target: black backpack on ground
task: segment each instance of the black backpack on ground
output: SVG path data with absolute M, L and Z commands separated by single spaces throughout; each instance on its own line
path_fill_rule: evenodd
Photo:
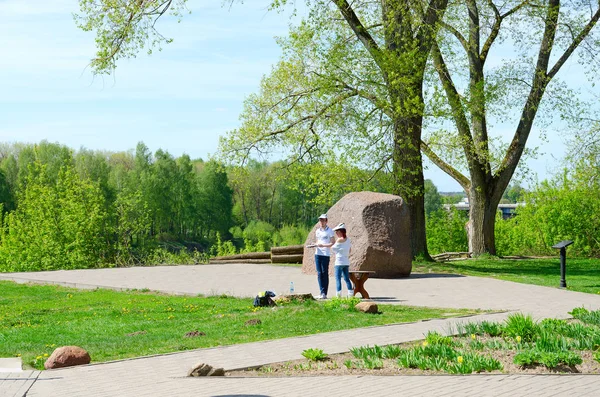
M 254 307 L 259 307 L 276 306 L 276 304 L 273 300 L 272 298 L 275 297 L 275 293 L 271 291 L 263 291 L 258 294 L 255 298 L 253 303 Z

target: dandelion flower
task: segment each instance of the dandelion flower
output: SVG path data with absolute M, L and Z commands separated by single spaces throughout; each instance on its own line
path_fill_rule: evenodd
M 459 364 L 462 363 L 463 363 L 463 358 L 462 356 L 458 356 L 457 359 L 457 360 Z
M 517 336 L 516 339 L 517 343 L 520 343 L 521 341 L 521 336 Z
M 471 334 L 471 339 L 475 340 L 476 339 L 476 335 L 475 334 Z
M 422 345 L 425 346 L 429 345 L 428 344 L 428 342 L 427 341 L 423 341 Z

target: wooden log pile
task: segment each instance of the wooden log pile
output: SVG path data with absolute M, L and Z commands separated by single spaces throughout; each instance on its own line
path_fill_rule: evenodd
M 215 264 L 238 263 L 271 263 L 271 251 L 265 252 L 254 252 L 244 253 L 226 256 L 214 257 L 209 259 L 209 264 Z
M 293 245 L 295 246 L 275 247 L 271 248 L 271 263 L 302 263 L 304 249 L 304 245 Z
M 304 247 L 303 245 L 293 245 L 295 246 L 275 247 L 271 248 L 271 250 L 266 252 L 254 252 L 209 258 L 209 264 L 252 263 L 302 263 Z
M 431 256 L 434 261 L 439 262 L 444 262 L 448 261 L 459 260 L 468 259 L 472 257 L 472 253 L 470 252 L 445 252 L 447 253 L 443 253 Z

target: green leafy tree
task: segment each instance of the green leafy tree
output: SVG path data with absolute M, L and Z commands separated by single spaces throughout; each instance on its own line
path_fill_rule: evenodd
M 442 209 L 442 198 L 437 189 L 434 183 L 430 180 L 426 179 L 424 184 L 425 192 L 425 197 L 424 195 L 425 203 L 425 212 L 428 217 L 431 213 Z
M 449 9 L 440 35 L 432 49 L 432 61 L 440 83 L 432 91 L 431 111 L 441 118 L 424 140 L 422 149 L 428 158 L 456 180 L 468 194 L 470 205 L 469 250 L 476 254 L 496 252 L 494 230 L 498 204 L 511 180 L 523 155 L 527 153 L 527 143 L 537 117 L 556 114 L 567 117 L 582 110 L 575 94 L 555 77 L 576 52 L 589 61 L 589 68 L 595 74 L 598 33 L 596 25 L 600 15 L 600 6 L 597 1 L 486 1 L 466 0 Z M 514 134 L 509 144 L 494 141 L 491 124 L 495 121 L 513 125 Z M 503 60 L 499 66 L 491 66 L 488 62 L 500 42 L 508 43 L 516 56 Z M 448 132 L 448 120 L 454 124 L 454 128 Z
M 72 167 L 66 165 L 59 171 L 56 182 L 50 179 L 45 166 L 37 162 L 31 165 L 24 188 L 19 194 L 19 204 L 17 209 L 6 216 L 0 248 L 0 262 L 5 271 L 23 271 L 86 268 L 99 266 L 106 258 L 107 249 L 106 228 L 106 214 L 102 195 L 97 185 L 88 180 L 80 180 Z
M 465 228 L 465 224 L 468 218 L 464 211 L 459 211 L 454 209 L 450 211 L 440 210 L 430 213 L 427 219 L 427 229 L 428 245 L 434 254 L 446 252 L 464 252 L 468 249 L 467 234 Z
M 447 6 L 447 0 L 434 0 L 413 5 L 402 0 L 386 0 L 379 3 L 316 0 L 312 4 L 311 18 L 292 34 L 306 50 L 303 54 L 296 53 L 292 60 L 278 69 L 286 82 L 297 81 L 288 89 L 281 85 L 262 108 L 273 108 L 257 118 L 263 123 L 250 123 L 239 130 L 225 147 L 230 150 L 247 154 L 249 148 L 268 149 L 274 143 L 293 148 L 292 159 L 299 160 L 324 154 L 331 156 L 333 150 L 320 147 L 320 143 L 333 141 L 333 147 L 351 143 L 352 151 L 345 154 L 357 154 L 350 163 L 377 162 L 379 169 L 390 166 L 395 182 L 395 192 L 405 197 L 411 217 L 411 243 L 413 254 L 427 255 L 426 243 L 422 162 L 420 149 L 424 107 L 423 81 L 429 53 L 438 29 L 438 24 Z M 123 2 L 80 0 L 81 13 L 77 22 L 82 29 L 97 32 L 97 56 L 91 63 L 97 72 L 112 71 L 118 58 L 134 56 L 146 43 L 154 45 L 165 41 L 154 29 L 155 21 L 169 11 L 178 14 L 186 1 Z M 368 126 L 377 118 L 386 118 L 390 122 L 373 132 Z M 335 41 L 324 46 L 306 46 L 314 38 L 318 42 L 330 37 Z M 271 1 L 273 9 L 285 5 L 288 1 Z M 366 80 L 354 72 L 358 69 L 371 74 Z M 371 153 L 358 153 L 364 147 L 374 149 Z M 257 135 L 253 125 L 261 128 L 266 133 Z M 362 128 L 346 128 L 356 121 Z M 335 132 L 330 139 L 325 139 L 325 132 Z M 246 111 L 246 120 L 252 117 Z M 286 114 L 290 117 L 276 118 Z
M 224 168 L 218 163 L 212 161 L 206 163 L 202 171 L 197 178 L 199 199 L 198 207 L 201 212 L 199 215 L 203 223 L 202 230 L 205 236 L 209 232 L 217 232 L 222 236 L 227 235 L 232 224 L 233 192 L 228 183 L 228 177 Z

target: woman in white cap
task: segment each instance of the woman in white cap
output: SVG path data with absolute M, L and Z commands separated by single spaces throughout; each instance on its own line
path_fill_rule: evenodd
M 335 257 L 334 274 L 336 282 L 336 296 L 340 298 L 342 289 L 341 282 L 341 278 L 343 277 L 347 287 L 348 293 L 348 297 L 354 296 L 353 287 L 349 277 L 349 266 L 350 264 L 349 257 L 351 249 L 351 243 L 346 234 L 346 228 L 344 223 L 341 223 L 332 230 L 336 233 L 337 240 L 332 244 L 324 244 L 324 246 L 331 246 L 332 251 L 335 253 Z
M 328 290 L 329 280 L 330 248 L 334 241 L 334 233 L 331 228 L 328 227 L 327 222 L 327 214 L 321 214 L 319 217 L 319 222 L 320 224 L 316 231 L 316 237 L 317 245 L 316 243 L 315 261 L 319 287 L 320 291 L 319 299 L 326 299 Z

